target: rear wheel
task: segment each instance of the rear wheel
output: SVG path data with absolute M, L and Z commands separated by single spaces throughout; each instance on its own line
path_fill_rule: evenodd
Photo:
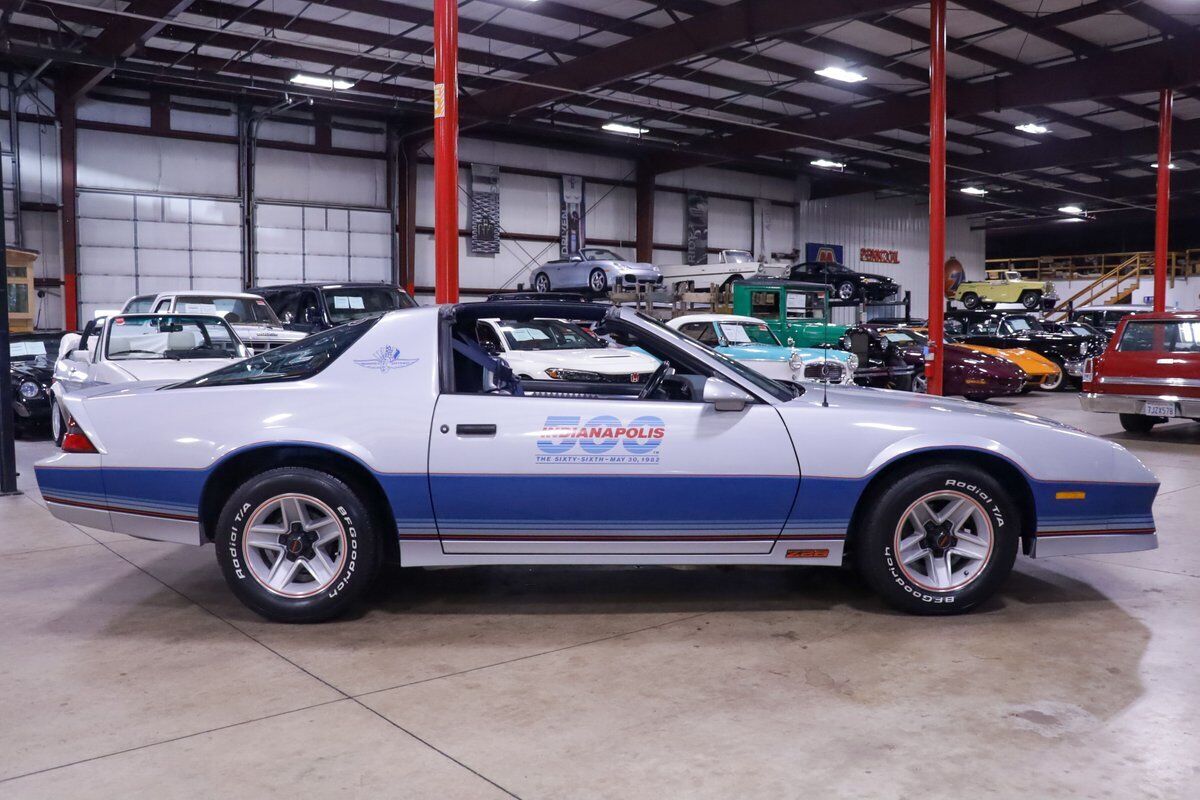
M 972 310 L 979 306 L 980 302 L 979 296 L 973 292 L 965 292 L 961 298 L 961 302 L 966 309 Z
M 1042 293 L 1036 290 L 1025 290 L 1020 294 L 1019 301 L 1022 306 L 1030 310 L 1035 310 L 1041 307 Z
M 1136 414 L 1121 413 L 1119 416 L 1120 422 L 1124 430 L 1131 433 L 1142 434 L 1147 434 L 1151 432 L 1154 426 L 1164 421 L 1162 418 Z
M 913 375 L 911 390 L 915 393 L 927 393 L 928 389 L 926 376 L 924 370 L 920 370 Z
M 265 472 L 241 485 L 228 499 L 219 517 L 215 540 L 217 557 L 225 577 L 234 594 L 253 611 L 274 621 L 300 623 L 325 621 L 342 613 L 368 588 L 379 568 L 382 545 L 370 513 L 351 487 L 337 477 L 308 468 L 286 467 Z
M 65 435 L 66 425 L 62 417 L 62 413 L 59 407 L 56 399 L 52 396 L 50 402 L 50 418 L 51 434 L 55 445 L 61 447 Z
M 1058 372 L 1054 375 L 1047 378 L 1040 384 L 1039 388 L 1045 391 L 1054 392 L 1063 390 L 1068 384 L 1066 372 L 1062 366 L 1056 364 L 1059 368 Z
M 1015 504 L 997 481 L 979 468 L 962 462 L 924 466 L 900 477 L 871 498 L 854 540 L 857 564 L 867 581 L 889 604 L 911 613 L 936 615 L 966 612 L 990 597 L 1008 576 L 1015 560 L 1020 536 L 1020 521 Z
M 590 271 L 588 283 L 590 289 L 597 294 L 603 293 L 607 288 L 607 277 L 602 269 L 596 268 Z

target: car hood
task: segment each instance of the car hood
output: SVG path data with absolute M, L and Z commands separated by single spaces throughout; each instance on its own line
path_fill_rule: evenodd
M 844 351 L 818 348 L 801 348 L 778 345 L 755 344 L 721 346 L 718 350 L 740 360 L 789 361 L 793 354 L 799 354 L 804 362 L 827 360 L 833 360 L 841 362 L 848 362 L 850 354 Z
M 232 363 L 234 359 L 212 359 L 151 359 L 108 361 L 110 365 L 118 368 L 129 376 L 131 381 L 156 381 L 177 382 L 202 375 Z
M 516 373 L 544 370 L 548 368 L 558 368 L 584 370 L 603 374 L 652 373 L 659 365 L 659 361 L 646 353 L 630 349 L 605 348 L 601 349 L 513 351 L 504 352 L 503 357 Z
M 243 341 L 268 341 L 291 342 L 306 338 L 307 334 L 299 331 L 290 330 L 283 327 L 265 324 L 245 323 L 230 324 L 233 329 Z
M 35 361 L 11 363 L 11 374 L 15 380 L 31 380 L 42 383 L 51 383 L 53 376 L 53 367 L 44 363 L 39 363 Z

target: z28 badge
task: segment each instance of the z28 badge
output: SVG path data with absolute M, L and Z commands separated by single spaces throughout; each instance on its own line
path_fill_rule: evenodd
M 416 358 L 403 358 L 398 350 L 390 344 L 377 350 L 371 359 L 355 359 L 356 364 L 365 368 L 378 370 L 381 374 L 391 370 L 400 369 L 410 366 L 420 360 Z

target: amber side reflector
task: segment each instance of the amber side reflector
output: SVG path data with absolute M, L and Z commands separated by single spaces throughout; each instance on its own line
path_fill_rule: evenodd
M 798 559 L 827 558 L 829 555 L 829 549 L 790 549 L 786 551 L 785 558 L 790 559 Z
M 1061 491 L 1056 493 L 1056 499 L 1061 500 L 1083 500 L 1086 496 L 1086 492 L 1082 491 Z
M 73 418 L 69 421 L 67 429 L 62 442 L 62 451 L 70 453 L 96 453 L 98 452 L 90 440 L 82 430 L 76 421 Z

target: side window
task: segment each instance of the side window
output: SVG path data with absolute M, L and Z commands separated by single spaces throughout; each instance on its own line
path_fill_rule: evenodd
M 718 346 L 719 342 L 718 338 L 713 327 L 710 323 L 702 322 L 695 322 L 686 324 L 680 327 L 679 331 L 709 346 Z
M 780 297 L 778 292 L 768 291 L 757 291 L 751 293 L 751 316 L 766 320 L 777 320 L 780 315 Z
M 821 318 L 823 316 L 822 299 L 820 294 L 808 292 L 802 293 L 788 292 L 787 297 L 787 316 L 788 320 Z
M 123 311 L 125 313 L 144 313 L 149 311 L 154 299 L 155 295 L 136 296 L 128 301 Z
M 299 298 L 298 310 L 296 316 L 296 321 L 301 323 L 318 322 L 321 318 L 319 300 L 316 293 L 310 289 L 302 292 Z
M 477 323 L 476 330 L 476 335 L 479 342 L 487 352 L 499 353 L 503 352 L 503 347 L 499 336 L 491 324 L 482 321 Z
M 169 298 L 165 298 L 157 303 L 153 310 L 155 313 L 167 311 L 170 309 L 171 301 Z

